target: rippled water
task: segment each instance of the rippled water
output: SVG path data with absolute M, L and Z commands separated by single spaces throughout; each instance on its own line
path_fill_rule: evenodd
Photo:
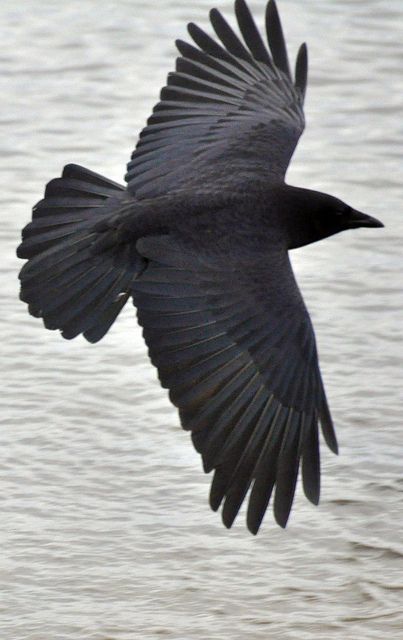
M 43 329 L 18 300 L 14 249 L 33 202 L 41 197 L 44 183 L 57 175 L 67 161 L 80 163 L 120 181 L 137 133 L 148 114 L 175 56 L 173 38 L 184 36 L 187 19 L 204 22 L 211 0 L 120 1 L 114 2 L 33 0 L 1 4 L 1 190 L 1 344 L 4 378 L 2 383 L 1 482 L 0 637 L 4 640 L 126 640 L 164 637 L 187 640 L 304 640 L 401 638 L 403 633 L 402 454 L 402 300 L 401 281 L 403 235 L 402 186 L 403 105 L 402 44 L 403 5 L 400 0 L 278 1 L 293 53 L 302 39 L 309 41 L 311 65 L 307 110 L 308 126 L 289 173 L 289 182 L 329 191 L 386 222 L 386 230 L 357 230 L 294 253 L 293 260 L 317 331 L 322 367 L 341 447 L 339 458 L 323 452 L 324 474 L 321 507 L 315 508 L 299 495 L 287 531 L 280 530 L 269 515 L 257 539 L 246 533 L 242 515 L 233 530 L 226 531 L 207 505 L 209 481 L 151 367 L 132 310 L 128 308 L 101 344 L 92 347 L 80 338 L 70 343 Z M 257 15 L 262 17 L 262 2 L 252 3 Z M 223 0 L 219 6 L 230 11 L 232 3 Z

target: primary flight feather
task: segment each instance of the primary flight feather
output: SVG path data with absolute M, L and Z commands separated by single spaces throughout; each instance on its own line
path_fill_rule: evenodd
M 300 465 L 305 496 L 317 505 L 320 492 L 319 423 L 327 445 L 337 453 L 337 443 L 319 368 L 313 328 L 291 268 L 288 251 L 350 228 L 383 226 L 379 221 L 355 210 L 333 196 L 285 184 L 285 172 L 305 125 L 303 107 L 307 81 L 307 50 L 304 43 L 297 54 L 294 80 L 275 2 L 270 0 L 266 10 L 267 47 L 244 0 L 235 0 L 235 12 L 241 36 L 237 35 L 216 8 L 209 13 L 215 39 L 191 22 L 188 29 L 194 44 L 176 41 L 180 56 L 128 163 L 126 188 L 77 165 L 66 165 L 61 177 L 48 183 L 44 198 L 33 209 L 32 221 L 24 229 L 17 255 L 28 260 L 20 272 L 21 296 L 33 316 L 42 317 L 47 329 L 59 329 L 68 340 L 82 333 L 91 343 L 102 339 L 129 298 L 133 299 L 151 359 L 178 410 L 183 428 L 191 431 L 193 444 L 200 453 L 206 473 L 215 470 L 209 499 L 214 511 L 222 505 L 223 523 L 230 528 L 248 492 L 247 527 L 256 534 L 274 491 L 273 508 L 276 521 L 284 528 L 290 514 Z

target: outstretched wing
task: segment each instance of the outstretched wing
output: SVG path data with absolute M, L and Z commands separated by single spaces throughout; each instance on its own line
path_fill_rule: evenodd
M 176 71 L 168 75 L 168 85 L 161 90 L 161 99 L 140 135 L 140 139 L 129 163 L 127 175 L 128 189 L 139 198 L 151 197 L 194 184 L 234 187 L 246 182 L 264 180 L 282 181 L 299 138 L 304 128 L 303 103 L 307 79 L 307 52 L 305 44 L 300 47 L 296 62 L 295 81 L 292 80 L 285 43 L 279 18 L 274 0 L 269 1 L 266 11 L 266 28 L 270 54 L 262 39 L 244 0 L 235 0 L 235 12 L 244 43 L 240 40 L 216 8 L 210 12 L 211 23 L 222 45 L 218 43 L 193 23 L 188 25 L 189 32 L 198 48 L 182 41 L 176 41 L 181 54 L 176 63 Z
M 319 499 L 320 472 L 318 434 L 319 419 L 326 442 L 333 451 L 337 451 L 337 444 L 321 380 L 312 325 L 299 291 L 286 252 L 253 263 L 226 256 L 226 261 L 193 253 L 169 236 L 143 238 L 137 244 L 137 249 L 149 261 L 146 270 L 134 283 L 132 293 L 152 362 L 157 367 L 162 385 L 170 390 L 171 401 L 178 407 L 183 428 L 192 431 L 193 444 L 201 454 L 206 472 L 215 469 L 210 498 L 211 507 L 216 511 L 224 499 L 222 515 L 225 526 L 231 526 L 250 487 L 247 523 L 251 532 L 257 533 L 274 488 L 274 515 L 280 525 L 285 526 L 291 509 L 301 457 L 303 486 L 306 496 L 316 504 Z

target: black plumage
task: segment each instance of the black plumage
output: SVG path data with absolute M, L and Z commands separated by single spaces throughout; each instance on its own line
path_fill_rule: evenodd
M 336 439 L 320 373 L 313 329 L 289 262 L 288 251 L 350 228 L 383 226 L 380 222 L 355 210 L 333 196 L 286 185 L 283 178 L 304 126 L 303 105 L 307 82 L 307 45 L 299 47 L 293 80 L 283 32 L 274 0 L 266 6 L 267 47 L 244 0 L 235 0 L 235 12 L 241 34 L 240 38 L 216 8 L 209 13 L 217 41 L 191 22 L 188 31 L 196 46 L 178 40 L 179 57 L 128 164 L 126 189 L 77 165 L 66 165 L 61 178 L 49 182 L 43 199 L 34 207 L 32 221 L 25 227 L 18 255 L 28 261 L 20 272 L 21 294 L 32 315 L 43 318 L 46 328 L 59 329 L 67 339 L 82 333 L 92 343 L 102 338 L 130 296 L 133 300 L 151 359 L 180 414 L 181 425 L 192 433 L 192 442 L 201 455 L 206 473 L 214 470 L 210 499 L 212 509 L 222 508 L 223 523 L 230 528 L 249 491 L 247 525 L 251 532 L 257 533 L 274 490 L 273 509 L 276 522 L 285 527 L 291 508 L 301 462 L 304 494 L 317 505 L 320 491 L 319 423 L 327 445 L 337 453 Z

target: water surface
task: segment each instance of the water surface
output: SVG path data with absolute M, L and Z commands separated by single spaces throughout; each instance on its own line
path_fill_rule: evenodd
M 313 507 L 299 493 L 287 530 L 279 530 L 269 513 L 257 539 L 246 533 L 243 513 L 231 532 L 207 506 L 209 481 L 149 363 L 132 307 L 127 309 L 102 343 L 92 347 L 81 338 L 70 343 L 43 329 L 18 300 L 16 247 L 21 226 L 27 222 L 32 204 L 42 196 L 44 183 L 59 174 L 65 162 L 78 162 L 121 182 L 126 161 L 176 54 L 172 40 L 185 36 L 185 22 L 191 19 L 205 24 L 210 1 L 161 0 L 157 3 L 121 0 L 117 2 L 32 0 L 28 3 L 2 3 L 0 148 L 2 364 L 1 498 L 0 629 L 1 640 L 144 640 L 162 637 L 184 640 L 309 640 L 401 638 L 403 630 L 402 459 L 402 279 L 403 213 L 402 209 L 403 7 L 400 0 L 341 0 L 337 2 L 282 0 L 279 4 L 293 56 L 301 40 L 308 40 L 311 60 L 306 130 L 287 178 L 293 184 L 327 190 L 385 221 L 386 230 L 357 230 L 293 253 L 293 262 L 316 328 L 324 377 L 340 441 L 341 455 L 337 458 L 323 449 L 323 488 L 320 508 Z M 251 3 L 261 20 L 263 2 Z M 232 2 L 222 1 L 219 6 L 231 14 Z

